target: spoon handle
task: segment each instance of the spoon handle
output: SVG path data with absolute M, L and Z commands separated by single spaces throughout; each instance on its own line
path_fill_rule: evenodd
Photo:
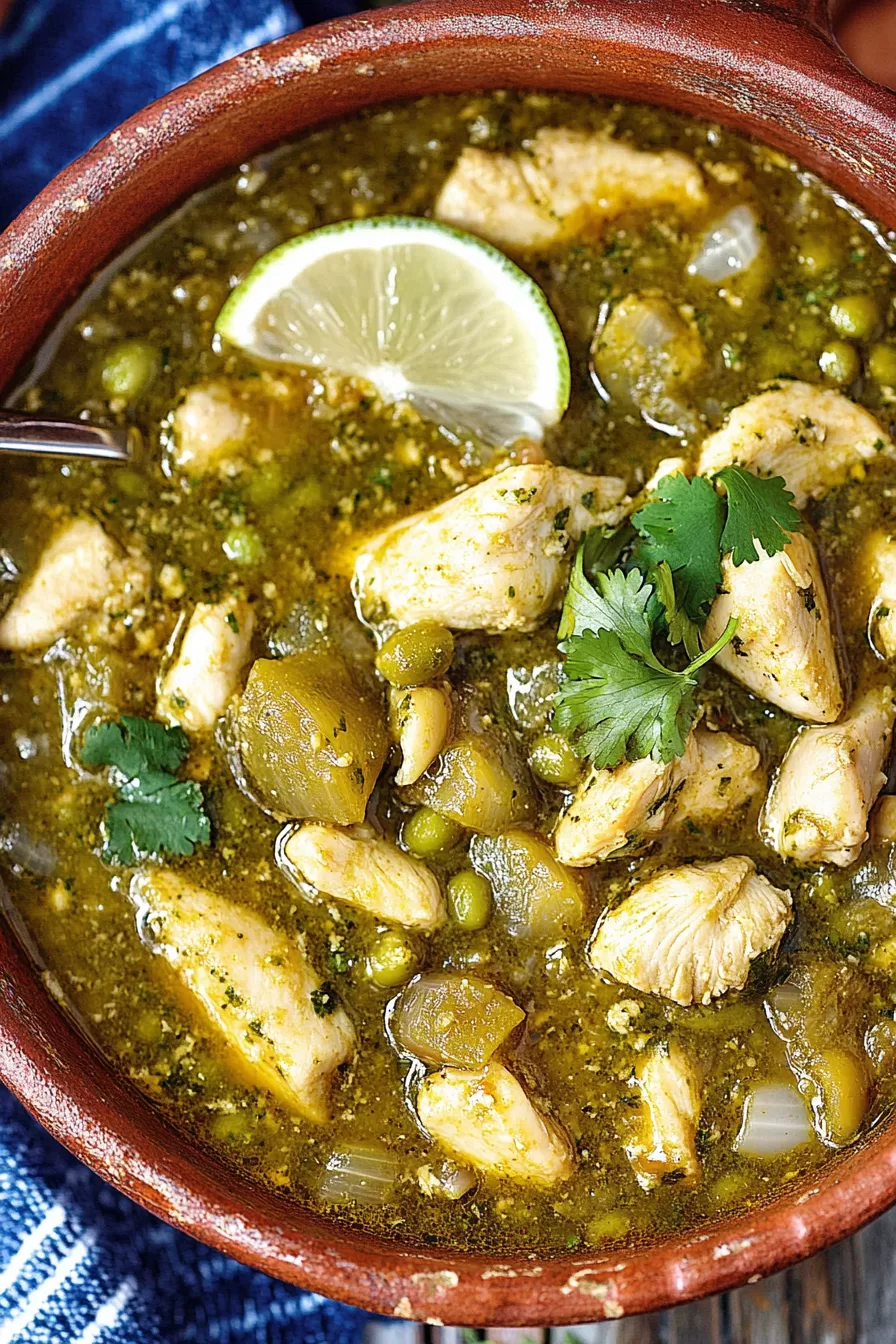
M 19 455 L 79 458 L 125 462 L 131 457 L 130 433 L 127 429 L 102 427 L 75 420 L 47 417 L 0 408 L 0 452 Z

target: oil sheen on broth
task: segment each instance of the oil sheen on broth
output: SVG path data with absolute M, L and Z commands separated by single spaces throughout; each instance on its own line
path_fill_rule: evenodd
M 501 94 L 421 100 L 327 127 L 254 162 L 190 201 L 90 291 L 20 395 L 24 406 L 137 427 L 143 448 L 127 468 L 48 464 L 7 467 L 0 519 L 10 601 L 68 522 L 99 524 L 82 542 L 103 552 L 104 587 L 81 611 L 3 619 L 2 704 L 2 854 L 9 899 L 45 967 L 45 981 L 118 1067 L 169 1116 L 264 1184 L 391 1236 L 493 1251 L 556 1251 L 686 1227 L 767 1198 L 823 1164 L 889 1112 L 896 1055 L 896 899 L 890 802 L 877 801 L 892 731 L 887 591 L 896 484 L 888 440 L 896 385 L 896 316 L 889 240 L 788 159 L 719 128 L 659 110 L 558 96 Z M 762 417 L 791 415 L 782 458 L 756 470 L 784 475 L 803 513 L 807 551 L 770 579 L 759 608 L 772 613 L 782 582 L 837 645 L 828 686 L 798 719 L 784 691 L 737 675 L 742 644 L 701 674 L 700 760 L 668 774 L 648 799 L 637 780 L 602 840 L 573 823 L 572 789 L 587 768 L 550 726 L 558 675 L 557 611 L 503 634 L 451 626 L 450 614 L 383 653 L 356 614 L 350 586 L 353 546 L 514 464 L 620 477 L 633 503 L 663 458 L 715 471 L 776 435 Z M 543 441 L 497 449 L 380 402 L 368 386 L 252 360 L 213 337 L 213 322 L 231 288 L 273 245 L 323 224 L 382 214 L 430 214 L 463 150 L 531 156 L 545 127 L 608 135 L 639 150 L 687 155 L 694 197 L 627 205 L 537 240 L 493 238 L 543 287 L 570 349 L 571 407 Z M 200 784 L 212 836 L 191 855 L 122 865 L 101 858 L 109 777 L 79 762 L 89 725 L 162 713 L 186 727 L 191 750 L 179 777 Z M 313 813 L 314 768 L 292 758 L 277 772 L 304 695 L 325 737 L 345 707 L 354 769 Z M 420 680 L 430 689 L 417 706 L 436 749 L 459 738 L 482 795 L 439 789 L 452 747 L 417 781 L 390 740 Z M 745 949 L 725 944 L 675 868 L 728 861 L 710 876 L 736 896 Z M 449 1108 L 483 1087 L 508 1159 L 462 1150 Z M 251 943 L 260 980 L 276 986 L 279 1027 L 243 1020 L 246 972 L 231 972 Z M 759 404 L 736 451 L 713 439 L 731 411 L 770 386 L 784 402 Z M 198 688 L 170 662 L 190 617 Z M 293 694 L 276 746 L 263 740 L 269 705 Z M 797 732 L 802 747 L 761 820 L 767 790 Z M 390 875 L 401 918 L 372 913 Z M 658 883 L 647 914 L 625 902 L 652 879 Z M 291 1032 L 299 1037 L 286 1064 L 277 1049 Z M 757 581 L 762 562 L 733 571 Z

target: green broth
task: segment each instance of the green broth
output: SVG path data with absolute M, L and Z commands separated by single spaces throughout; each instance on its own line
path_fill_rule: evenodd
M 596 241 L 582 238 L 518 260 L 544 289 L 569 345 L 574 383 L 569 413 L 545 438 L 549 461 L 622 476 L 634 493 L 678 443 L 597 397 L 588 375 L 588 348 L 601 304 L 650 287 L 687 306 L 711 356 L 690 391 L 708 431 L 767 380 L 786 375 L 821 381 L 818 360 L 834 340 L 851 340 L 857 368 L 885 370 L 893 323 L 894 265 L 876 237 L 820 183 L 781 155 L 724 130 L 657 109 L 560 96 L 503 94 L 425 99 L 324 128 L 266 156 L 194 198 L 95 290 L 21 397 L 25 407 L 137 426 L 143 449 L 127 469 L 57 464 L 8 467 L 0 510 L 0 537 L 21 571 L 28 571 L 61 518 L 86 511 L 118 539 L 139 539 L 155 579 L 140 622 L 112 618 L 101 642 L 73 632 L 44 654 L 7 656 L 0 665 L 5 873 L 12 903 L 38 946 L 52 984 L 118 1068 L 180 1124 L 290 1199 L 312 1202 L 331 1151 L 382 1138 L 400 1161 L 396 1196 L 387 1206 L 339 1205 L 338 1216 L 394 1236 L 503 1253 L 552 1250 L 692 1226 L 728 1208 L 763 1200 L 829 1159 L 820 1140 L 762 1163 L 732 1151 L 749 1087 L 787 1074 L 783 1048 L 762 1010 L 763 994 L 802 958 L 845 968 L 853 978 L 849 1023 L 858 1031 L 893 1018 L 896 983 L 862 969 L 863 949 L 896 933 L 896 907 L 864 901 L 855 870 L 793 871 L 758 840 L 755 812 L 712 834 L 678 833 L 660 853 L 618 858 L 579 873 L 589 909 L 581 931 L 541 950 L 499 930 L 447 924 L 430 938 L 408 934 L 418 969 L 481 970 L 528 1011 L 525 1033 L 509 1054 L 517 1075 L 548 1102 L 576 1145 L 576 1174 L 547 1193 L 482 1177 L 474 1194 L 453 1202 L 422 1193 L 417 1172 L 441 1157 L 418 1127 L 405 1098 L 409 1062 L 394 1051 L 383 1020 L 392 991 L 371 983 L 366 962 L 382 924 L 349 906 L 310 898 L 284 878 L 273 860 L 279 826 L 238 789 L 221 739 L 195 738 L 189 768 L 205 787 L 215 842 L 181 864 L 185 873 L 292 933 L 303 932 L 316 970 L 334 986 L 358 1030 L 358 1053 L 336 1080 L 332 1124 L 319 1127 L 288 1115 L 264 1092 L 243 1087 L 215 1039 L 138 936 L 125 876 L 98 858 L 106 787 L 72 765 L 84 718 L 153 715 L 157 670 L 179 612 L 238 586 L 256 605 L 255 656 L 282 656 L 309 647 L 333 647 L 370 678 L 376 647 L 354 615 L 344 557 L 352 541 L 488 475 L 501 455 L 321 376 L 262 367 L 214 340 L 213 322 L 229 290 L 259 256 L 290 236 L 333 221 L 387 213 L 426 213 L 463 146 L 512 150 L 545 124 L 607 130 L 644 149 L 679 148 L 703 166 L 714 216 L 740 201 L 758 204 L 771 260 L 764 283 L 727 299 L 685 270 L 699 234 L 665 211 L 631 213 L 611 222 Z M 755 963 L 747 986 L 708 1007 L 683 1008 L 600 978 L 585 962 L 586 941 L 601 911 L 662 865 L 735 853 L 753 857 L 774 883 L 793 889 L 796 917 L 778 954 Z M 676 1038 L 699 1060 L 705 1081 L 698 1141 L 701 1182 L 641 1190 L 627 1159 L 632 1071 L 646 1042 Z M 853 597 L 860 541 L 873 527 L 896 528 L 896 473 L 881 462 L 809 507 L 839 608 L 852 679 L 879 674 Z M 473 686 L 526 755 L 548 726 L 544 702 L 518 690 L 557 662 L 554 621 L 531 636 L 459 635 L 450 680 Z M 247 466 L 190 480 L 166 467 L 172 415 L 186 387 L 212 379 L 231 387 L 253 422 Z M 773 770 L 797 725 L 711 669 L 706 694 L 724 720 L 751 739 Z M 856 334 L 827 317 L 834 299 L 871 295 L 880 318 Z M 849 390 L 889 426 L 893 390 L 866 370 Z M 372 805 L 386 836 L 397 837 L 410 812 L 381 784 Z M 563 794 L 533 779 L 540 832 L 548 834 Z M 442 883 L 469 866 L 465 839 L 430 861 Z M 865 1127 L 889 1111 L 896 1074 L 881 1068 Z M 641 1004 L 628 1032 L 613 1030 L 606 1015 L 620 999 Z M 142 341 L 135 357 L 102 376 L 111 348 Z M 25 854 L 23 837 L 39 837 L 47 852 Z

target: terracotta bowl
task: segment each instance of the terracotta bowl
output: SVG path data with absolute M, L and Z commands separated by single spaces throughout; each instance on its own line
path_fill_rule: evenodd
M 599 0 L 425 0 L 415 6 L 339 21 L 243 55 L 183 87 L 130 120 L 56 179 L 0 239 L 0 386 L 8 382 L 53 320 L 96 270 L 153 220 L 188 193 L 280 138 L 383 100 L 447 91 L 513 86 L 600 93 L 655 102 L 725 122 L 790 152 L 889 227 L 896 226 L 896 98 L 862 78 L 833 42 L 825 0 Z M 880 1126 L 812 1180 L 751 1212 L 603 1255 L 574 1253 L 550 1259 L 492 1259 L 379 1240 L 304 1211 L 225 1166 L 175 1130 L 107 1064 L 47 995 L 28 956 L 10 927 L 0 924 L 0 1076 L 53 1135 L 114 1185 L 164 1219 L 245 1262 L 303 1286 L 383 1313 L 455 1324 L 507 1325 L 572 1323 L 656 1309 L 759 1279 L 853 1232 L 896 1200 L 896 1119 Z

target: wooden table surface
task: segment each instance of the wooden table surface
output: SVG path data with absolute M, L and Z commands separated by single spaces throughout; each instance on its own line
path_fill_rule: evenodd
M 652 1315 L 548 1331 L 532 1329 L 482 1331 L 432 1327 L 406 1322 L 370 1322 L 362 1344 L 472 1344 L 485 1339 L 497 1344 L 894 1344 L 896 1340 L 896 1207 L 854 1237 L 770 1279 L 707 1300 Z

